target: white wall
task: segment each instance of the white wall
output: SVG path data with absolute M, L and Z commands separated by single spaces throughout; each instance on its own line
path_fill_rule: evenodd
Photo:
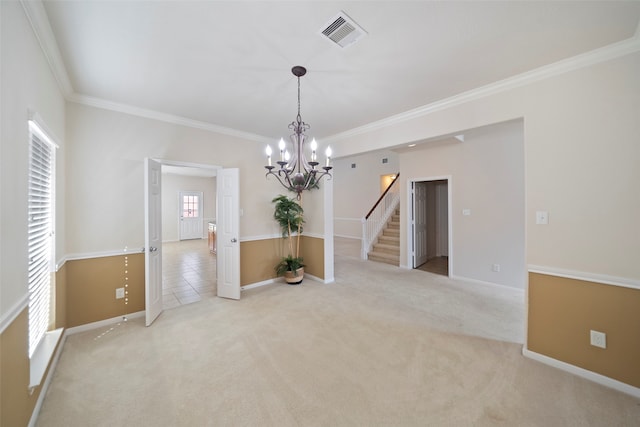
M 334 232 L 336 236 L 356 238 L 360 239 L 362 235 L 361 218 L 366 215 L 369 210 L 380 196 L 380 176 L 398 173 L 400 168 L 397 153 L 387 150 L 381 150 L 342 158 L 334 160 Z M 386 158 L 389 162 L 381 163 Z M 353 163 L 356 167 L 352 168 Z
M 65 111 L 63 98 L 20 3 L 1 1 L 0 6 L 0 67 L 1 119 L 0 128 L 0 290 L 0 320 L 5 320 L 17 303 L 21 303 L 27 295 L 27 201 L 29 136 L 28 127 L 29 109 L 39 115 L 60 147 L 57 151 L 56 200 L 57 209 L 56 226 L 56 255 L 59 260 L 65 254 L 65 159 L 67 148 L 65 142 Z
M 409 181 L 421 181 L 436 177 L 450 176 L 452 243 L 450 250 L 451 276 L 471 279 L 518 288 L 525 288 L 525 263 L 524 154 L 522 121 L 512 121 L 466 132 L 464 143 L 454 138 L 432 144 L 426 143 L 400 153 L 401 194 L 407 194 Z M 405 251 L 410 245 L 410 227 L 407 228 Z M 408 221 L 411 213 L 407 210 L 402 210 L 402 218 Z M 500 264 L 500 272 L 492 272 L 492 264 Z M 462 216 L 462 209 L 469 209 L 472 215 Z M 411 266 L 408 252 L 405 266 Z
M 162 174 L 162 241 L 179 241 L 179 214 L 180 210 L 179 195 L 181 191 L 203 192 L 203 211 L 200 213 L 203 221 L 203 238 L 207 238 L 207 221 L 216 219 L 216 178 L 201 177 L 180 175 L 168 173 L 169 174 Z
M 524 85 L 503 85 L 504 89 L 488 90 L 468 100 L 448 103 L 419 116 L 381 128 L 373 127 L 330 141 L 337 156 L 348 156 L 373 149 L 379 149 L 413 141 L 420 141 L 444 135 L 451 135 L 482 126 L 524 117 L 524 131 L 526 206 L 526 263 L 546 268 L 640 280 L 640 229 L 640 191 L 636 188 L 640 178 L 640 146 L 637 142 L 640 129 L 638 114 L 640 103 L 640 43 L 638 38 L 635 52 L 613 58 L 601 53 L 593 53 L 593 64 L 576 69 L 569 65 L 561 67 L 562 73 L 548 77 L 549 73 Z M 538 209 L 549 211 L 550 224 L 546 226 L 535 225 L 535 213 Z M 401 232 L 406 234 L 406 224 L 402 223 Z M 583 56 L 580 64 L 587 62 Z M 406 197 L 401 203 L 406 206 Z

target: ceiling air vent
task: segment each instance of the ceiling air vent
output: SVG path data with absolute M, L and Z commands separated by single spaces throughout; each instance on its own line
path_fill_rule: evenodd
M 344 13 L 341 11 L 338 15 L 333 18 L 318 32 L 324 37 L 343 48 L 344 48 L 352 44 L 367 34 L 364 30 Z

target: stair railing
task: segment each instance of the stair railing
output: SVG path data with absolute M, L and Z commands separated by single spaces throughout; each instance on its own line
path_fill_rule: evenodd
M 367 214 L 361 219 L 362 227 L 361 259 L 367 259 L 368 254 L 371 249 L 374 242 L 393 213 L 399 204 L 400 198 L 399 184 L 395 184 L 399 179 L 400 174 L 398 173 L 395 178 L 382 194 Z

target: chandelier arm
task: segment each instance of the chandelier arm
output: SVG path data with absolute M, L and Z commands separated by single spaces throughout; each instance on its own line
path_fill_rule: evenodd
M 308 161 L 304 154 L 304 145 L 306 140 L 306 136 L 305 132 L 309 130 L 310 126 L 302 120 L 301 113 L 300 77 L 306 75 L 306 69 L 301 66 L 296 66 L 292 68 L 292 72 L 297 78 L 297 115 L 295 121 L 291 122 L 288 127 L 294 132 L 290 135 L 293 151 L 290 159 L 285 161 L 282 156 L 284 152 L 283 145 L 280 146 L 280 151 L 281 159 L 277 163 L 280 169 L 275 169 L 275 166 L 271 166 L 271 152 L 269 147 L 267 153 L 269 162 L 269 166 L 264 167 L 269 171 L 265 174 L 267 179 L 269 174 L 276 176 L 276 178 L 287 190 L 296 192 L 298 200 L 300 200 L 302 192 L 311 188 L 316 188 L 321 179 L 328 175 L 329 179 L 333 178 L 330 172 L 332 168 L 329 164 L 329 157 L 327 157 L 327 165 L 317 168 L 320 164 L 316 161 L 315 154 L 316 145 L 314 140 L 312 143 L 312 154 L 311 161 Z
M 277 180 L 281 183 L 282 186 L 288 189 L 290 188 L 290 184 L 288 185 L 287 183 L 289 182 L 288 175 L 284 175 L 286 176 L 286 182 L 282 180 L 282 179 L 279 175 L 279 173 L 276 173 L 271 170 L 269 170 L 265 175 L 265 176 L 267 179 L 269 175 L 271 175 L 275 176 Z

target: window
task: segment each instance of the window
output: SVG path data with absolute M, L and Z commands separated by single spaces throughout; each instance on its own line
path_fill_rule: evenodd
M 32 357 L 38 345 L 49 328 L 51 315 L 50 310 L 51 304 L 52 282 L 51 278 L 54 264 L 54 231 L 55 145 L 38 124 L 33 120 L 29 122 L 30 138 L 28 193 L 28 247 L 29 335 L 29 357 Z
M 182 216 L 185 218 L 199 218 L 199 195 L 182 195 Z

